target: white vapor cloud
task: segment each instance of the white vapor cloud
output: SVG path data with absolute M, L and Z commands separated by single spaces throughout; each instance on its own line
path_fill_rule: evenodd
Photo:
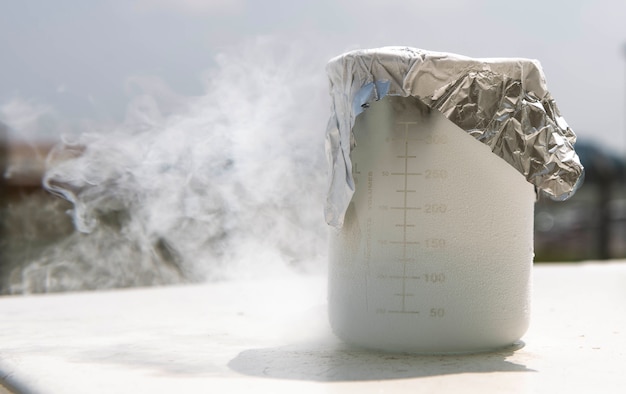
M 54 112 L 50 106 L 33 101 L 27 100 L 20 98 L 14 98 L 0 105 L 0 121 L 8 126 L 10 133 L 10 139 L 25 141 L 29 141 L 41 138 L 46 139 L 50 139 L 50 125 L 44 123 L 47 117 L 49 120 L 54 117 Z
M 255 39 L 217 55 L 215 67 L 206 73 L 206 93 L 171 114 L 164 115 L 157 98 L 143 90 L 130 103 L 126 122 L 102 133 L 86 133 L 57 147 L 52 153 L 44 182 L 48 189 L 72 202 L 74 223 L 81 232 L 52 248 L 13 277 L 14 292 L 48 291 L 142 285 L 223 278 L 235 278 L 324 269 L 323 258 L 326 252 L 326 227 L 322 216 L 326 179 L 323 145 L 328 99 L 323 68 L 303 57 L 301 46 L 268 37 Z

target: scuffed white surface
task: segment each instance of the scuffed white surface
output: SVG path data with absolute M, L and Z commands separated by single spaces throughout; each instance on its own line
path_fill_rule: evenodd
M 526 345 L 520 350 L 469 356 L 419 356 L 382 354 L 347 348 L 332 337 L 326 324 L 325 299 L 325 277 L 292 277 L 283 279 L 89 293 L 0 298 L 0 377 L 21 390 L 34 393 L 240 392 L 357 392 L 361 393 L 434 391 L 441 392 L 500 392 L 515 393 L 538 392 L 620 392 L 626 384 L 623 368 L 626 360 L 626 263 L 603 265 L 560 265 L 535 267 L 534 311 L 529 333 L 523 339 Z

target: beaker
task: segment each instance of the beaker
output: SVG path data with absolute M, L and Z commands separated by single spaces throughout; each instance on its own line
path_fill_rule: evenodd
M 533 255 L 533 213 L 536 196 L 534 188 L 518 171 L 444 116 L 441 112 L 431 109 L 417 98 L 388 95 L 377 101 L 372 101 L 367 109 L 356 117 L 353 129 L 355 145 L 350 153 L 355 189 L 341 228 L 330 228 L 329 283 L 329 317 L 333 331 L 346 342 L 368 348 L 423 353 L 458 353 L 491 350 L 511 345 L 521 338 L 529 325 L 531 274 Z

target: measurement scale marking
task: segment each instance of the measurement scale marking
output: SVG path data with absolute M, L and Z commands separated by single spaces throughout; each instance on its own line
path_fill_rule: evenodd
M 408 210 L 420 210 L 423 208 L 419 207 L 408 207 L 404 206 L 406 207 L 390 207 L 390 209 Z
M 389 310 L 391 311 L 387 311 L 387 313 L 391 313 L 406 314 L 419 314 L 419 311 L 415 311 L 401 310 L 397 311 L 395 310 Z
M 391 279 L 413 279 L 418 280 L 422 278 L 419 276 L 409 276 L 403 275 L 405 276 L 397 275 L 392 275 L 388 277 Z
M 405 173 L 397 172 L 393 172 L 389 174 L 391 175 L 400 176 L 407 176 L 405 175 L 414 176 L 420 176 L 424 174 L 420 173 Z
M 408 203 L 407 199 L 408 187 L 408 159 L 417 157 L 415 156 L 410 157 L 408 153 L 408 131 L 409 123 L 405 123 L 404 138 L 405 139 L 404 144 L 405 149 L 403 157 L 402 155 L 397 158 L 404 158 L 404 193 L 403 206 L 407 207 Z M 409 227 L 407 223 L 407 210 L 403 209 L 403 218 L 404 224 L 403 229 L 403 242 L 402 246 L 403 252 L 403 272 L 402 276 L 407 276 L 407 265 L 405 260 L 407 259 L 407 233 L 406 228 Z M 406 279 L 402 279 L 402 311 L 406 311 Z
M 419 242 L 415 241 L 389 241 L 390 244 L 419 244 Z

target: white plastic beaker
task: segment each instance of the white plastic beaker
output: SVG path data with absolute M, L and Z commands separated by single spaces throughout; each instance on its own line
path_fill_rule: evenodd
M 331 228 L 329 270 L 329 317 L 334 332 L 346 342 L 369 348 L 424 353 L 457 353 L 483 351 L 505 347 L 518 341 L 527 329 L 529 321 L 531 274 L 533 255 L 533 213 L 535 198 L 534 187 L 514 168 L 441 114 L 412 97 L 385 96 L 359 115 L 353 128 L 356 144 L 351 153 L 355 192 L 346 214 L 343 228 Z

